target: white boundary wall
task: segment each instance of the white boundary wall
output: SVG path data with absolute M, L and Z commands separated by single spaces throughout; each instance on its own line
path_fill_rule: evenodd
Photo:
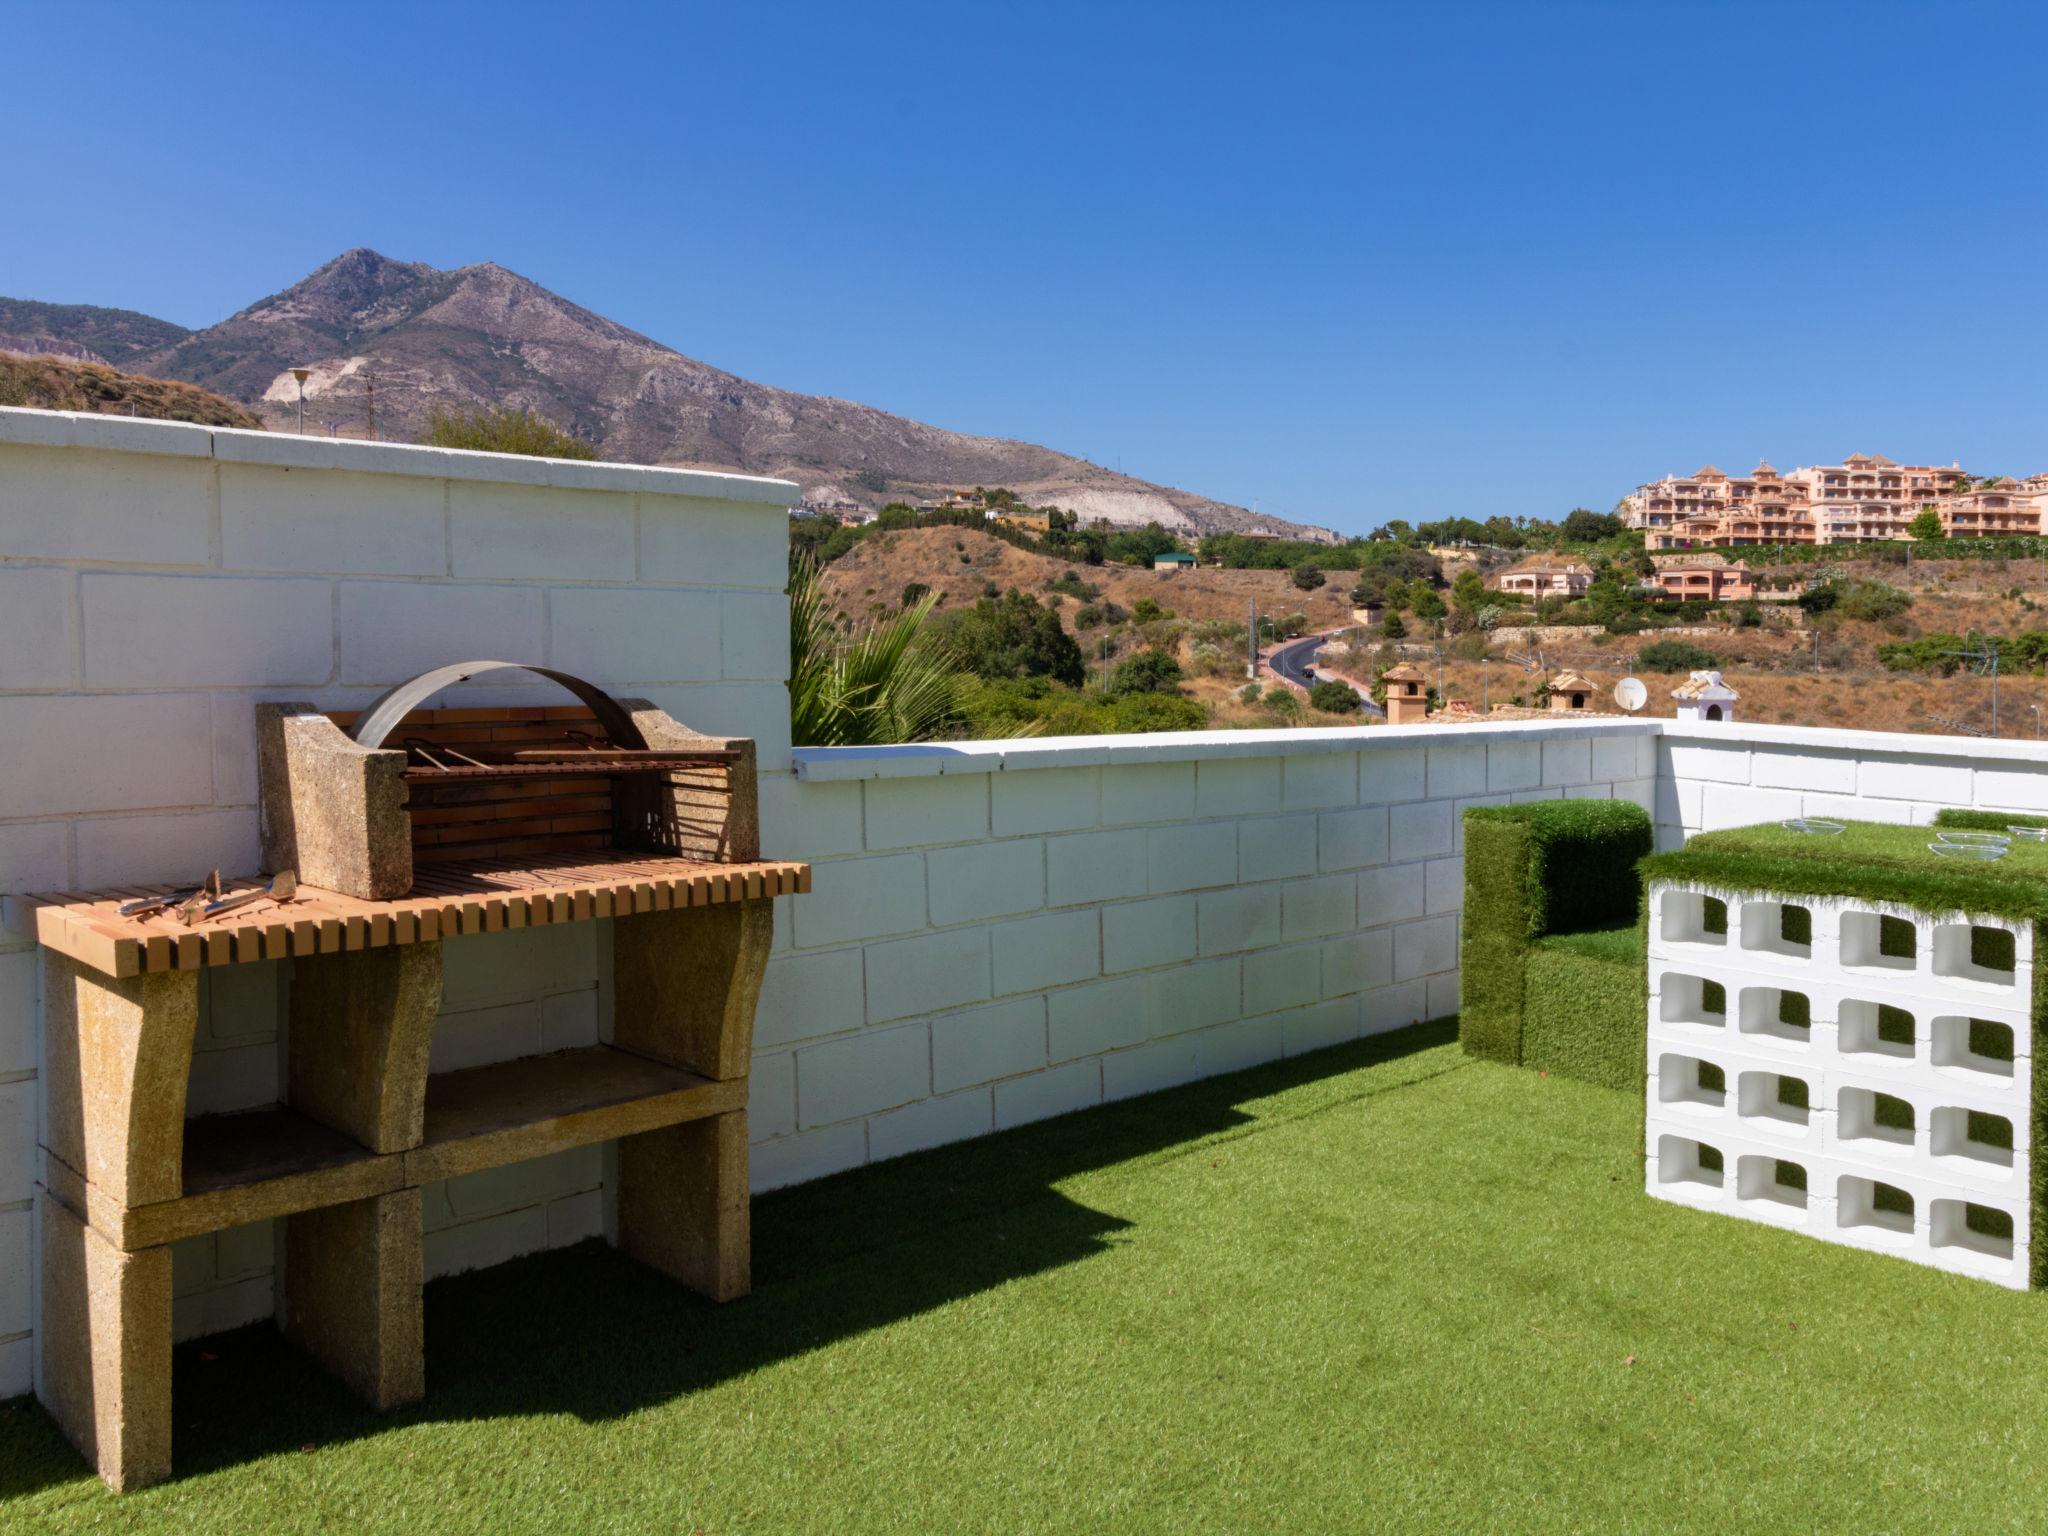
M 816 890 L 784 902 L 756 1035 L 754 1183 L 767 1188 L 1454 1010 L 1460 886 L 1459 814 L 1466 805 L 1554 795 L 1624 795 L 1652 808 L 1667 847 L 1693 831 L 1804 812 L 1924 822 L 1943 804 L 2048 810 L 2048 769 L 2036 744 L 1623 719 L 1035 741 L 918 748 L 789 750 L 786 700 L 785 483 L 0 409 L 0 893 L 136 881 L 255 863 L 254 702 L 287 697 L 348 708 L 428 666 L 484 656 L 549 664 L 654 700 L 682 721 L 759 740 L 767 851 L 816 862 Z M 435 1060 L 442 1068 L 601 1039 L 610 1018 L 606 935 L 590 925 L 453 941 Z M 0 932 L 0 1396 L 28 1386 L 39 999 L 34 951 L 18 933 Z M 605 1153 L 593 1150 L 443 1185 L 429 1201 L 428 1265 L 439 1274 L 602 1231 Z M 253 967 L 207 981 L 192 1104 L 200 1112 L 266 1103 L 276 1094 L 282 968 Z M 268 1314 L 273 1238 L 260 1226 L 180 1248 L 177 1325 L 188 1336 Z

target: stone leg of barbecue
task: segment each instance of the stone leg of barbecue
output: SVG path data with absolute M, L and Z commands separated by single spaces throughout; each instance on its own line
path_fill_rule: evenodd
M 439 943 L 362 950 L 294 959 L 288 1035 L 288 1098 L 293 1108 L 352 1137 L 370 1150 L 381 1153 L 408 1151 L 421 1143 L 432 1032 L 442 993 L 442 950 Z
M 117 979 L 51 950 L 44 951 L 46 1113 L 42 1145 L 89 1184 L 93 1198 L 120 1207 L 139 1206 L 181 1197 L 184 1123 L 192 1051 L 198 1016 L 198 973 L 184 970 Z
M 279 1321 L 284 1335 L 327 1367 L 375 1409 L 387 1409 L 420 1399 L 424 1393 L 421 1190 L 414 1188 L 287 1217 Z
M 621 1139 L 618 1144 L 620 1245 L 625 1251 L 718 1302 L 733 1300 L 749 1293 L 751 1264 L 747 1113 L 743 1109 Z
M 169 1246 L 123 1253 L 47 1192 L 39 1195 L 42 1238 L 41 1317 L 38 1331 L 40 1396 L 53 1417 L 110 1488 L 121 1492 L 164 1480 L 171 1472 L 172 1263 Z
M 773 901 L 766 899 L 644 914 L 614 920 L 615 1045 L 718 1081 L 747 1077 L 751 1065 L 754 1017 L 772 939 Z

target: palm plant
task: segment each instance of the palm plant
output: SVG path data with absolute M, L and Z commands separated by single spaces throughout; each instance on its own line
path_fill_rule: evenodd
M 963 691 L 972 685 L 942 641 L 925 631 L 939 594 L 927 591 L 893 618 L 842 639 L 827 609 L 818 565 L 806 555 L 793 562 L 790 586 L 790 695 L 793 743 L 800 746 L 880 745 L 932 740 L 955 731 L 964 721 Z

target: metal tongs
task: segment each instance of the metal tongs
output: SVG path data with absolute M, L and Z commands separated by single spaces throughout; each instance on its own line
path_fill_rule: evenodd
M 190 922 L 203 918 L 211 918 L 265 899 L 273 900 L 281 904 L 292 901 L 296 895 L 296 874 L 291 869 L 277 872 L 267 887 L 257 887 L 205 903 Z
M 147 917 L 172 910 L 188 926 L 192 925 L 209 903 L 221 897 L 223 889 L 220 871 L 216 867 L 201 884 L 157 896 L 138 898 L 121 904 L 117 909 L 120 916 Z

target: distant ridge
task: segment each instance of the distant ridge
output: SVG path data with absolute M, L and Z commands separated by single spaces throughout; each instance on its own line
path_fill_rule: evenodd
M 373 400 L 379 437 L 416 439 L 436 404 L 528 406 L 595 444 L 607 459 L 786 476 L 802 485 L 806 501 L 874 506 L 977 486 L 1007 486 L 1033 503 L 1054 504 L 1123 525 L 1155 521 L 1190 534 L 1265 529 L 1290 537 L 1334 538 L 1333 534 L 1122 474 L 1036 444 L 947 431 L 850 401 L 800 394 L 744 380 L 681 354 L 490 262 L 445 271 L 359 248 L 342 254 L 293 286 L 196 332 L 127 311 L 0 300 L 0 336 L 15 330 L 78 346 L 125 369 L 190 382 L 249 405 L 275 427 L 297 420 L 293 365 L 312 368 L 306 391 L 308 430 L 365 436 Z

